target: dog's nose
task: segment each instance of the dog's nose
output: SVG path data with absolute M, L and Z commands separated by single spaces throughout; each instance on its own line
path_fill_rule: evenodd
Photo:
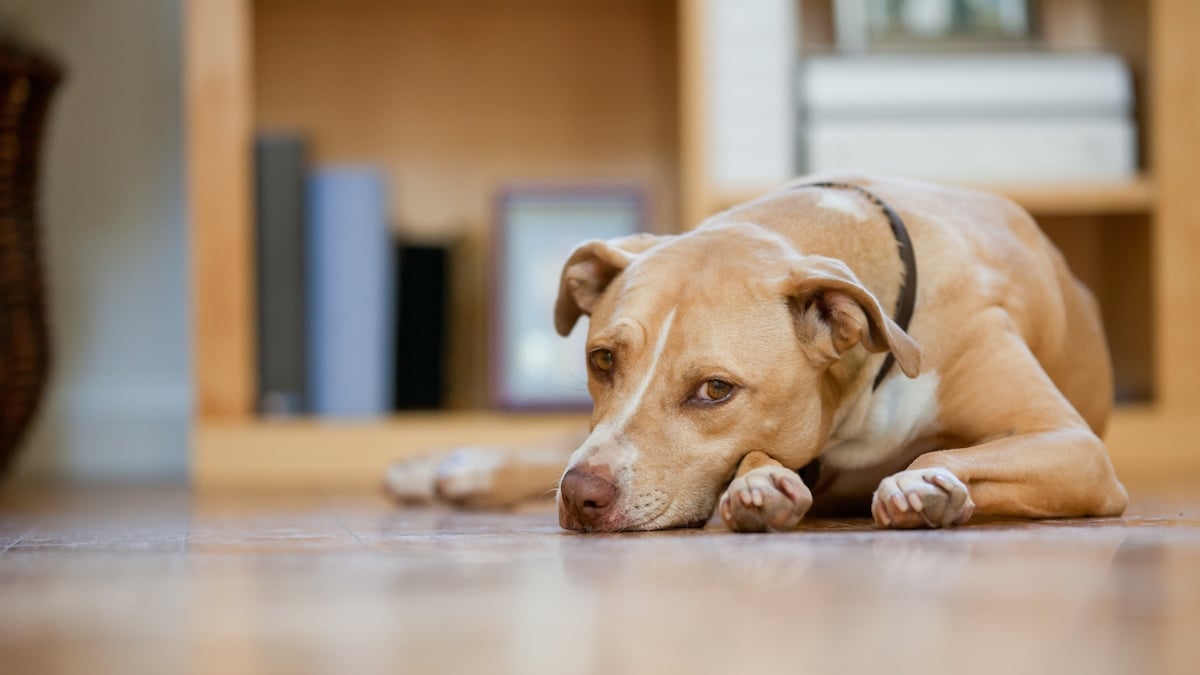
M 577 519 L 581 525 L 592 525 L 606 516 L 615 501 L 617 488 L 611 479 L 598 470 L 590 470 L 580 467 L 574 467 L 565 474 L 560 484 L 560 495 L 563 508 Z

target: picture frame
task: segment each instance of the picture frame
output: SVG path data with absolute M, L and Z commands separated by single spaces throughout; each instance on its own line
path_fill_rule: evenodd
M 835 0 L 834 11 L 836 40 L 839 51 L 854 53 L 878 51 L 909 51 L 1026 48 L 1034 43 L 1035 35 L 1032 6 L 1029 0 Z
M 492 261 L 493 280 L 490 319 L 490 384 L 492 405 L 506 410 L 587 410 L 592 404 L 588 391 L 585 358 L 587 322 L 584 316 L 566 339 L 555 332 L 553 314 L 563 265 L 576 246 L 590 239 L 609 239 L 647 231 L 646 191 L 636 184 L 565 182 L 511 184 L 501 189 L 495 201 Z

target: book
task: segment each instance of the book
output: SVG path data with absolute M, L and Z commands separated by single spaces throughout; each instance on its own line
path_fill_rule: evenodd
M 799 73 L 800 102 L 810 119 L 833 117 L 880 118 L 900 115 L 1039 114 L 1129 114 L 1133 104 L 1130 70 L 1119 56 L 1108 54 L 1060 54 L 1023 52 L 1003 54 L 885 54 L 842 56 L 814 56 L 803 59 Z
M 387 219 L 387 198 L 384 175 L 376 168 L 360 166 L 319 166 L 308 179 L 309 289 L 309 361 L 312 409 L 319 416 L 338 417 L 380 416 L 390 412 L 393 389 L 393 246 Z
M 705 0 L 701 8 L 709 63 L 704 84 L 703 120 L 708 156 L 704 164 L 711 167 L 708 179 L 715 187 L 728 190 L 752 188 L 787 180 L 794 175 L 796 162 L 795 125 L 792 96 L 796 51 L 796 3 L 792 0 Z
M 447 298 L 447 249 L 440 246 L 407 244 L 396 242 L 395 309 L 394 406 L 396 410 L 435 409 L 442 407 L 444 390 L 444 347 Z
M 852 121 L 822 120 L 810 123 L 807 138 L 809 171 L 818 172 L 850 168 L 924 179 L 971 183 L 1089 182 L 1118 181 L 1131 178 L 1136 172 L 1136 133 L 1132 124 L 1123 119 L 1081 116 L 1046 118 L 1024 117 L 996 117 L 857 120 Z
M 979 55 L 875 55 L 844 57 L 812 57 L 802 64 L 799 87 L 804 125 L 804 169 L 815 172 L 849 168 L 960 182 L 1119 181 L 1136 175 L 1138 159 L 1137 131 L 1133 118 L 1133 97 L 1128 67 L 1115 55 L 1019 54 Z
M 256 262 L 256 324 L 257 408 L 262 415 L 284 417 L 308 412 L 305 269 L 306 259 L 304 207 L 305 195 L 305 141 L 300 135 L 288 133 L 261 133 L 254 142 Z

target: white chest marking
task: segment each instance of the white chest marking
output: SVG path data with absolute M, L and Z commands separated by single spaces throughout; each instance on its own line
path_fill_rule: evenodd
M 817 205 L 820 208 L 839 212 L 849 216 L 857 220 L 865 220 L 865 215 L 861 209 L 859 202 L 852 196 L 843 192 L 833 191 L 825 191 L 820 201 Z
M 938 414 L 937 391 L 941 376 L 935 371 L 928 371 L 913 379 L 898 375 L 890 377 L 873 393 L 857 401 L 834 433 L 824 457 L 830 466 L 845 470 L 866 468 L 887 460 L 920 438 L 936 433 L 936 422 Z

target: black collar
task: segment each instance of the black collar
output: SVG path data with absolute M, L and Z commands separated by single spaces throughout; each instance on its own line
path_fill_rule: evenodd
M 899 255 L 904 265 L 905 270 L 893 319 L 901 329 L 907 332 L 914 311 L 917 287 L 917 272 L 914 249 L 907 229 L 899 215 L 885 202 L 873 193 L 858 185 L 838 182 L 819 182 L 795 186 L 796 189 L 811 187 L 850 190 L 859 193 L 882 210 L 888 220 L 897 243 Z M 815 490 L 820 479 L 822 460 L 819 456 L 797 471 L 802 480 L 811 490 Z M 895 359 L 893 354 L 889 352 L 874 380 L 872 390 L 877 389 L 894 364 Z
M 907 332 L 915 306 L 917 286 L 917 272 L 914 249 L 907 229 L 899 215 L 885 202 L 873 193 L 858 185 L 838 182 L 819 182 L 796 186 L 797 189 L 811 187 L 851 190 L 862 195 L 882 210 L 888 220 L 897 243 L 900 257 L 905 267 L 905 271 L 893 319 L 901 329 Z M 895 359 L 893 354 L 889 351 L 874 381 L 872 389 L 877 389 L 894 364 Z

